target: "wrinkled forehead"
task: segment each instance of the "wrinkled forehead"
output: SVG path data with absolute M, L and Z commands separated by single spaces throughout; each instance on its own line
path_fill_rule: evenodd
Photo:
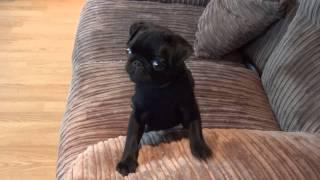
M 165 34 L 163 32 L 159 31 L 143 31 L 136 35 L 134 39 L 131 40 L 128 44 L 128 48 L 130 48 L 132 52 L 132 53 L 147 56 L 160 56 L 160 52 L 162 48 L 168 45 L 168 44 L 165 38 Z

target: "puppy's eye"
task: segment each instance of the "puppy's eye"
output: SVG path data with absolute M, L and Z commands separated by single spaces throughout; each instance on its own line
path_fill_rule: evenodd
M 152 65 L 154 70 L 157 71 L 162 71 L 166 68 L 166 64 L 162 61 L 160 60 L 162 59 L 157 59 L 159 58 L 152 60 Z
M 129 48 L 127 48 L 126 51 L 127 54 L 132 54 L 132 50 Z

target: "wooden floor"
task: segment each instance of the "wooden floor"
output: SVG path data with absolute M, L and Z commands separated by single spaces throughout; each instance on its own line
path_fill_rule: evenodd
M 73 44 L 74 35 L 79 15 L 83 0 L 0 0 L 0 180 L 8 180 L 6 179 L 14 180 L 41 180 L 54 179 L 58 137 L 60 121 L 63 114 L 71 74 L 70 70 L 71 66 L 70 62 Z

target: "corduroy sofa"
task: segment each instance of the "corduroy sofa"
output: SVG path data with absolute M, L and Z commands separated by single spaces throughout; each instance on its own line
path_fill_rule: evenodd
M 291 0 L 283 17 L 271 25 L 261 34 L 237 50 L 243 55 L 231 55 L 224 58 L 203 58 L 193 55 L 187 61 L 187 65 L 192 71 L 195 81 L 195 93 L 201 112 L 204 136 L 213 153 L 213 157 L 206 162 L 199 161 L 191 155 L 185 133 L 179 130 L 144 133 L 138 160 L 139 166 L 136 172 L 124 178 L 114 169 L 122 154 L 130 108 L 130 99 L 133 92 L 133 84 L 129 79 L 124 69 L 127 56 L 125 52 L 129 26 L 135 21 L 146 20 L 168 27 L 188 40 L 190 44 L 194 44 L 199 18 L 210 0 L 161 0 L 145 1 L 123 0 L 87 0 L 81 14 L 73 55 L 73 69 L 72 80 L 64 117 L 61 126 L 56 179 L 140 179 L 179 179 L 183 180 L 194 179 L 282 179 L 312 180 L 320 179 L 320 0 Z M 249 59 L 256 68 L 256 71 L 246 65 Z

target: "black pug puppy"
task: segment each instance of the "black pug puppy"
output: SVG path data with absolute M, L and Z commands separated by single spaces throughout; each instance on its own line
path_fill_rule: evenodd
M 193 52 L 192 47 L 185 39 L 166 28 L 151 23 L 143 22 L 137 22 L 131 25 L 129 33 L 128 50 L 128 61 L 126 65 L 126 69 L 131 79 L 135 84 L 135 93 L 132 99 L 132 111 L 129 122 L 126 142 L 122 158 L 116 167 L 117 171 L 123 175 L 134 172 L 138 164 L 137 162 L 139 143 L 144 131 L 159 130 L 169 129 L 182 123 L 183 128 L 188 130 L 188 134 L 192 154 L 196 157 L 204 160 L 213 154 L 205 142 L 202 133 L 200 113 L 194 94 L 194 82 L 191 73 L 187 68 L 184 62 Z

